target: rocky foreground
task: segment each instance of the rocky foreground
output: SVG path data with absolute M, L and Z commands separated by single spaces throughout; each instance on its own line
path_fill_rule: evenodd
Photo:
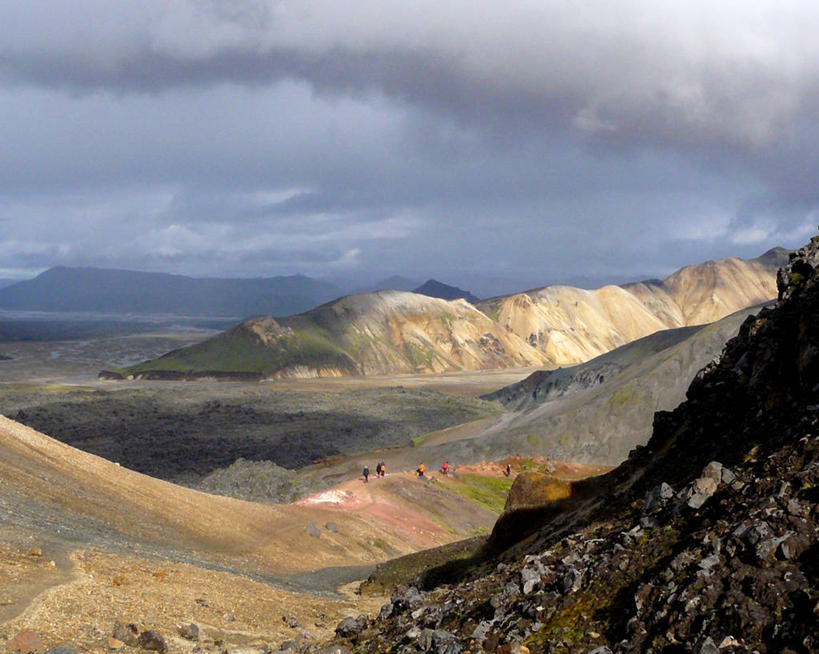
M 698 374 L 688 390 L 687 400 L 672 412 L 656 414 L 654 433 L 648 445 L 633 452 L 625 463 L 607 475 L 574 485 L 571 497 L 541 507 L 508 512 L 498 521 L 487 549 L 477 558 L 426 572 L 409 587 L 400 587 L 377 618 L 346 619 L 337 627 L 336 651 L 373 652 L 591 652 L 598 654 L 609 652 L 819 652 L 819 341 L 819 240 L 816 236 L 808 246 L 796 252 L 778 277 L 778 306 L 748 319 L 720 357 Z

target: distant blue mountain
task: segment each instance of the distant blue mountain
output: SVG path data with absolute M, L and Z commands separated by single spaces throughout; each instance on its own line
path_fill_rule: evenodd
M 414 289 L 413 292 L 424 295 L 448 300 L 464 298 L 472 304 L 480 300 L 468 291 L 463 290 L 454 286 L 448 285 L 434 279 L 430 279 L 422 285 Z
M 93 268 L 78 268 L 58 266 L 45 271 L 34 279 L 18 282 L 0 289 L 0 308 L 14 310 L 57 311 L 75 311 L 146 314 L 165 314 L 195 316 L 226 316 L 242 318 L 258 315 L 284 316 L 303 312 L 341 295 L 340 289 L 329 282 L 320 281 L 301 275 L 246 279 L 212 278 L 194 278 L 172 274 Z

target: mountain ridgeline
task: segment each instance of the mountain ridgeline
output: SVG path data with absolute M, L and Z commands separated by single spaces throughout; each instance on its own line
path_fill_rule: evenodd
M 258 317 L 245 322 L 209 340 L 120 371 L 103 373 L 108 377 L 169 378 L 233 377 L 250 379 L 325 376 L 423 373 L 517 367 L 554 367 L 582 362 L 656 331 L 710 322 L 743 308 L 774 298 L 776 269 L 786 260 L 785 250 L 776 249 L 755 260 L 723 259 L 685 267 L 662 280 L 587 290 L 565 286 L 551 286 L 470 304 L 465 299 L 447 300 L 401 291 L 383 291 L 342 297 L 305 313 L 284 318 Z
M 49 269 L 33 279 L 15 283 L 0 289 L 0 308 L 13 310 L 186 315 L 191 316 L 227 316 L 241 318 L 257 315 L 288 315 L 304 311 L 338 296 L 341 291 L 332 284 L 300 275 L 250 279 L 208 278 L 194 278 L 173 274 L 90 268 L 59 267 Z

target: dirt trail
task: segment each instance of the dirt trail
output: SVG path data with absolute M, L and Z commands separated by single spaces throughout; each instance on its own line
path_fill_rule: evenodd
M 310 495 L 298 501 L 294 505 L 305 507 L 325 506 L 342 516 L 352 512 L 364 516 L 370 516 L 377 527 L 375 534 L 392 533 L 398 534 L 412 542 L 423 543 L 423 548 L 433 547 L 450 542 L 458 537 L 463 537 L 481 528 L 485 531 L 490 529 L 496 518 L 494 513 L 448 492 L 437 483 L 434 476 L 419 481 L 413 472 L 390 473 L 381 479 L 371 475 L 369 483 L 364 483 L 362 478 L 341 483 L 325 491 Z
M 62 543 L 44 540 L 42 546 L 16 547 L 6 542 L 0 544 L 0 587 L 2 591 L 0 602 L 0 624 L 6 623 L 24 612 L 36 597 L 51 588 L 69 583 L 74 579 L 76 573 L 75 564 L 70 560 L 71 548 Z

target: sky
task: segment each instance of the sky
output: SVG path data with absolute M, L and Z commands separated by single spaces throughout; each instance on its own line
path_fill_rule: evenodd
M 680 266 L 720 256 L 754 257 L 774 246 L 798 247 L 818 230 L 819 196 L 819 4 L 811 1 L 498 0 L 161 0 L 7 0 L 0 7 L 0 278 L 27 278 L 55 265 L 110 267 L 223 277 L 304 274 L 354 286 L 397 274 L 421 281 L 431 277 L 486 295 L 555 283 L 597 284 L 664 276 Z

